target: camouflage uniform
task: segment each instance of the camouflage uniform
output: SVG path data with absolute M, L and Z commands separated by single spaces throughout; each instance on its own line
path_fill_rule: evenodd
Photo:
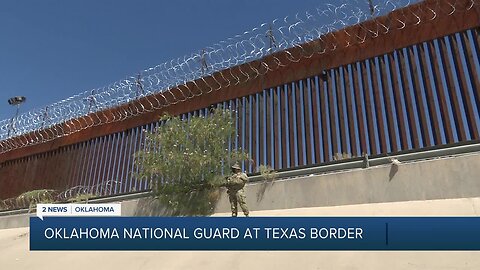
M 248 178 L 246 174 L 241 172 L 239 166 L 236 164 L 232 166 L 232 170 L 237 170 L 232 175 L 227 178 L 227 185 L 226 183 L 228 197 L 231 205 L 232 217 L 237 217 L 237 203 L 239 204 L 245 216 L 249 216 L 249 211 L 246 202 L 246 198 L 244 190 L 244 185 L 248 182 Z

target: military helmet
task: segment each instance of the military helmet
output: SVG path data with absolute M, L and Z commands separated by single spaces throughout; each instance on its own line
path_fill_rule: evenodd
M 231 166 L 232 169 L 236 169 L 241 170 L 241 168 L 238 163 L 236 163 Z

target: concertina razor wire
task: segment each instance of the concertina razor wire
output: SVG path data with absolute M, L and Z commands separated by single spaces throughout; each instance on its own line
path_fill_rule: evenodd
M 16 149 L 45 142 L 74 133 L 93 126 L 124 120 L 144 113 L 153 111 L 188 99 L 233 85 L 238 85 L 290 64 L 315 55 L 333 51 L 341 46 L 345 47 L 364 42 L 367 38 L 375 38 L 390 31 L 434 20 L 440 16 L 449 16 L 457 12 L 469 10 L 480 4 L 480 0 L 470 0 L 466 6 L 465 1 L 453 0 L 441 0 L 431 1 L 433 5 L 411 5 L 419 1 L 411 0 L 388 0 L 371 6 L 367 0 L 345 0 L 325 5 L 310 11 L 259 25 L 260 26 L 186 56 L 178 58 L 144 70 L 137 74 L 104 87 L 86 91 L 42 108 L 32 110 L 21 114 L 13 118 L 0 121 L 0 154 Z M 351 39 L 339 42 L 333 33 L 341 30 Z M 350 33 L 348 27 L 359 23 L 363 33 Z M 381 21 L 376 19 L 398 9 L 402 11 L 389 14 L 389 20 Z M 117 108 L 115 115 L 109 117 L 105 115 L 105 110 Z M 314 47 L 311 41 L 320 41 L 323 45 Z M 169 90 L 176 88 L 180 95 L 173 95 Z M 273 55 L 273 61 L 264 60 L 269 55 Z M 149 104 L 148 108 L 139 101 L 141 99 Z M 233 67 L 238 67 L 238 73 L 231 72 Z M 284 57 L 276 57 L 280 52 L 285 53 Z M 370 19 L 372 24 L 360 24 Z M 252 65 L 255 60 L 261 64 Z M 134 106 L 121 106 L 130 103 Z
M 16 197 L 0 200 L 0 211 L 8 211 L 35 207 L 36 204 L 41 203 L 50 203 L 55 202 L 59 203 L 64 202 L 77 202 L 88 201 L 89 199 L 96 198 L 108 193 L 112 194 L 112 190 L 121 185 L 120 181 L 109 180 L 104 182 L 89 186 L 75 186 L 64 191 L 49 189 L 36 190 L 24 193 Z

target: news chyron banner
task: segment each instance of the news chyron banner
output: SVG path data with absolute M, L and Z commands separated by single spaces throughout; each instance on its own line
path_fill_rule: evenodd
M 215 217 L 121 217 L 120 204 L 69 204 L 67 205 L 38 205 L 37 216 L 30 219 L 30 250 L 37 250 L 480 250 L 480 217 L 251 217 L 247 218 Z
M 111 216 L 121 216 L 121 203 L 116 203 L 114 204 L 37 204 L 36 214 L 38 218 L 42 220 L 46 217 L 68 217 L 77 216 L 75 217 L 84 216 L 96 216 L 100 217 Z

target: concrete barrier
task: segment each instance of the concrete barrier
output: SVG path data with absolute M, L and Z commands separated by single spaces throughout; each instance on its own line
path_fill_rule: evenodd
M 251 210 L 289 209 L 294 208 L 346 205 L 375 203 L 458 198 L 480 197 L 480 153 L 405 163 L 397 165 L 387 165 L 327 174 L 301 177 L 270 182 L 254 183 L 246 187 L 247 204 Z M 215 213 L 229 212 L 230 206 L 224 191 L 215 209 Z
M 0 229 L 19 228 L 24 227 L 28 227 L 29 225 L 29 218 L 30 216 L 34 216 L 34 214 L 15 214 L 17 215 L 0 216 Z
M 480 153 L 430 160 L 418 161 L 396 165 L 379 166 L 366 169 L 357 169 L 320 175 L 316 175 L 279 180 L 271 182 L 259 182 L 250 184 L 246 186 L 247 202 L 250 209 L 254 212 L 265 210 L 288 209 L 350 205 L 360 205 L 358 209 L 369 208 L 368 204 L 392 202 L 424 201 L 441 199 L 470 198 L 480 197 Z M 156 200 L 150 197 L 122 201 L 122 216 L 160 216 L 166 214 L 165 208 Z M 32 214 L 20 214 L 9 216 L 0 216 L 0 229 L 23 227 L 27 227 L 29 223 L 28 219 Z M 215 208 L 215 213 L 227 213 L 231 210 L 224 189 Z M 455 215 L 458 208 L 458 215 L 464 215 L 465 205 L 458 205 L 448 213 Z

